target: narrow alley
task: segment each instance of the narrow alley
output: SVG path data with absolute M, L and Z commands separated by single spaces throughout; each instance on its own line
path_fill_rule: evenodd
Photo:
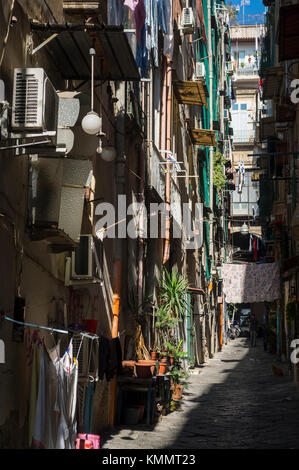
M 256 348 L 250 348 L 247 338 L 239 338 L 225 346 L 223 352 L 219 353 L 188 379 L 180 410 L 165 416 L 161 422 L 151 428 L 123 427 L 117 429 L 111 434 L 106 436 L 106 442 L 102 444 L 104 449 L 264 449 L 299 449 L 298 423 L 299 419 L 299 394 L 288 373 L 287 364 L 277 363 L 275 356 L 264 351 L 260 339 Z M 273 375 L 272 364 L 283 370 L 284 376 Z

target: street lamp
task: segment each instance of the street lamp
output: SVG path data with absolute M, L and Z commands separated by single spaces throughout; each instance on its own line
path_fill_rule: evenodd
M 82 128 L 86 133 L 90 135 L 94 135 L 98 134 L 101 130 L 102 126 L 102 120 L 100 116 L 94 111 L 94 57 L 96 53 L 95 48 L 90 48 L 89 52 L 91 57 L 91 110 L 86 114 L 82 120 L 81 124 Z
M 249 233 L 249 229 L 247 223 L 246 225 L 245 221 L 240 229 L 240 233 L 243 235 L 247 235 Z

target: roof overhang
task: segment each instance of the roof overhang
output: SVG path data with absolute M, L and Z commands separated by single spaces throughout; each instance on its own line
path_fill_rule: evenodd
M 275 97 L 280 95 L 280 88 L 282 83 L 284 72 L 282 68 L 283 67 L 269 67 L 266 72 L 265 79 L 264 77 L 263 94 L 263 100 L 269 100 L 275 98 Z
M 174 90 L 177 100 L 180 104 L 184 104 L 204 106 L 207 108 L 207 98 L 208 94 L 206 86 L 202 81 L 173 81 Z
M 99 24 L 77 24 L 73 23 L 57 24 L 40 23 L 35 21 L 31 21 L 31 30 L 35 32 L 41 46 L 45 48 L 51 57 L 53 62 L 64 79 L 73 80 L 89 80 L 91 76 L 91 71 L 89 49 L 94 46 L 96 52 L 94 70 L 94 76 L 95 80 L 140 81 L 140 75 L 127 37 L 122 26 L 107 26 Z
M 196 145 L 199 145 L 207 147 L 212 146 L 216 146 L 216 138 L 215 131 L 211 130 L 203 129 L 190 129 L 190 132 L 192 143 Z

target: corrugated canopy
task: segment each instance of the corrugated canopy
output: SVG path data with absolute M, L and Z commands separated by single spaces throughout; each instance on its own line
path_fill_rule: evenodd
M 206 87 L 203 82 L 199 81 L 175 81 L 173 84 L 175 94 L 179 103 L 182 104 L 186 104 L 204 106 L 207 108 L 207 99 L 206 99 L 208 95 Z
M 274 97 L 279 95 L 279 91 L 282 83 L 284 73 L 282 68 L 280 67 L 270 67 L 266 70 L 266 74 L 264 79 L 263 92 L 263 98 L 264 100 L 273 99 Z
M 36 42 L 35 47 L 47 40 L 50 39 L 43 47 L 47 50 L 58 70 L 62 75 L 64 79 L 79 80 L 90 80 L 91 74 L 89 48 L 94 47 L 96 51 L 95 62 L 95 80 L 108 80 L 131 81 L 140 80 L 139 72 L 127 37 L 123 30 L 123 26 L 109 26 L 85 24 L 85 25 L 69 23 L 60 25 L 56 24 L 43 24 L 32 20 L 31 28 L 36 34 L 38 38 Z
M 215 131 L 211 130 L 201 129 L 192 129 L 190 130 L 192 143 L 196 145 L 209 146 L 216 146 L 216 140 Z

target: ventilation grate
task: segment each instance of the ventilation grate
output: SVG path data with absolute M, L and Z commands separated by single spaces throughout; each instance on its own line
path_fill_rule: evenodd
M 26 74 L 18 73 L 16 76 L 15 105 L 15 117 L 14 115 L 15 124 L 19 126 L 34 126 L 38 125 L 38 102 L 39 82 L 37 78 L 32 74 Z

